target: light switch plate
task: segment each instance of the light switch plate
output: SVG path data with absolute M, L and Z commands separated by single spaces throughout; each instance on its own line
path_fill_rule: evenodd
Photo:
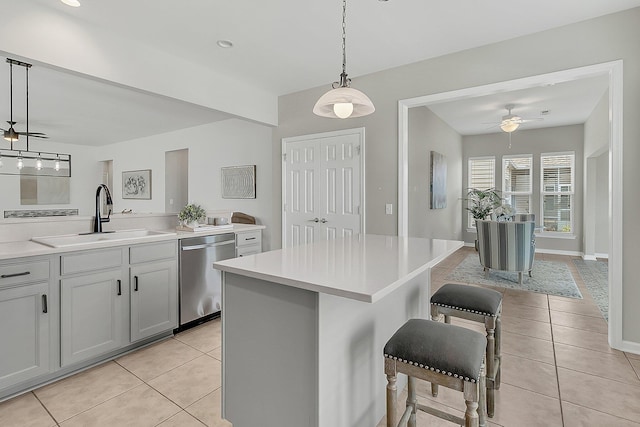
M 392 205 L 391 203 L 387 203 L 385 206 L 385 213 L 388 215 L 392 215 L 393 211 Z

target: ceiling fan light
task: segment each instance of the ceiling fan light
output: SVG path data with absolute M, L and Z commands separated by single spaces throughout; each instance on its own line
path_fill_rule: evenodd
M 4 139 L 10 142 L 13 142 L 18 141 L 19 136 L 11 126 L 8 130 L 4 131 Z
M 79 0 L 61 0 L 63 3 L 69 6 L 73 7 L 77 7 L 81 6 L 81 4 Z
M 510 133 L 516 130 L 520 125 L 521 124 L 510 120 L 506 120 L 501 123 L 500 128 L 505 132 Z
M 348 87 L 339 87 L 330 90 L 318 99 L 313 109 L 313 113 L 319 116 L 333 118 L 339 118 L 359 117 L 368 115 L 374 112 L 375 108 L 371 100 L 362 92 L 356 89 Z M 344 104 L 352 104 L 352 110 L 351 114 L 341 117 L 349 107 Z M 336 111 L 336 104 L 337 108 L 341 115 L 338 115 Z

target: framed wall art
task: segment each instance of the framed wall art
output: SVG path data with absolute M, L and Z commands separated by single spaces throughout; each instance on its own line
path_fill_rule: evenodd
M 447 172 L 446 157 L 442 154 L 435 151 L 431 151 L 430 174 L 431 203 L 430 205 L 431 209 L 441 209 L 446 208 L 447 204 L 446 195 L 446 182 Z
M 122 199 L 140 199 L 151 200 L 151 169 L 146 170 L 128 171 L 122 171 Z
M 247 165 L 245 166 L 241 166 L 225 167 L 221 168 L 222 176 L 222 198 L 241 199 L 256 198 L 256 165 Z

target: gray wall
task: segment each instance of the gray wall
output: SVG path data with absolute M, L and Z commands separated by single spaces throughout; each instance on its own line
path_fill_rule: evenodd
M 556 251 L 582 252 L 583 182 L 583 125 L 574 125 L 558 127 L 515 131 L 512 135 L 512 148 L 508 148 L 508 137 L 506 133 L 466 136 L 462 137 L 463 145 L 463 164 L 467 166 L 469 157 L 495 156 L 496 164 L 496 186 L 497 190 L 502 190 L 502 156 L 509 155 L 532 154 L 532 184 L 533 192 L 531 200 L 531 212 L 536 214 L 536 221 L 538 225 L 542 224 L 540 197 L 540 153 L 565 152 L 571 151 L 575 152 L 575 184 L 573 220 L 574 218 L 574 238 L 554 238 L 536 237 L 536 249 Z M 463 225 L 465 243 L 472 243 L 476 237 L 475 231 L 467 232 L 466 221 Z M 463 183 L 468 183 L 468 167 L 463 167 Z M 462 211 L 466 218 L 466 210 Z
M 409 172 L 408 176 L 409 192 L 408 227 L 409 236 L 460 240 L 462 236 L 461 229 L 461 218 L 459 214 L 461 206 L 462 172 L 462 137 L 426 107 L 412 108 L 409 113 L 409 128 L 408 132 L 409 140 Z M 444 155 L 447 163 L 447 206 L 443 209 L 430 209 L 430 154 L 432 150 Z
M 609 251 L 609 236 L 610 232 L 609 203 L 609 153 L 605 152 L 596 158 L 596 177 L 595 206 L 595 253 L 599 256 L 608 255 Z
M 319 97 L 329 89 L 336 76 L 327 75 L 327 85 L 279 97 L 279 126 L 273 130 L 273 187 L 280 190 L 281 141 L 283 137 L 358 127 L 366 127 L 367 147 L 366 159 L 367 175 L 367 233 L 397 234 L 397 215 L 384 215 L 384 204 L 390 202 L 397 203 L 398 143 L 397 106 L 399 100 L 520 78 L 616 60 L 624 60 L 624 97 L 623 114 L 624 162 L 623 179 L 625 192 L 623 211 L 625 238 L 623 245 L 623 339 L 640 343 L 640 311 L 637 306 L 640 299 L 640 287 L 635 279 L 637 272 L 636 263 L 640 256 L 640 222 L 635 220 L 640 204 L 640 194 L 637 190 L 640 174 L 637 164 L 640 157 L 640 120 L 640 51 L 636 41 L 640 39 L 640 7 L 618 13 L 546 31 L 464 51 L 364 76 L 354 76 L 352 85 L 370 96 L 376 107 L 376 112 L 369 116 L 344 121 L 313 116 L 312 108 Z M 273 217 L 281 217 L 281 203 L 275 199 Z M 281 234 L 280 229 L 273 228 L 274 240 Z M 433 40 L 421 41 L 414 42 L 438 43 Z

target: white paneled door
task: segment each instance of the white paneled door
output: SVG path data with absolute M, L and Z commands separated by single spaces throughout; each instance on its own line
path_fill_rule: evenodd
M 283 139 L 283 247 L 289 247 L 316 241 L 360 234 L 364 228 L 364 128 L 355 129 Z

